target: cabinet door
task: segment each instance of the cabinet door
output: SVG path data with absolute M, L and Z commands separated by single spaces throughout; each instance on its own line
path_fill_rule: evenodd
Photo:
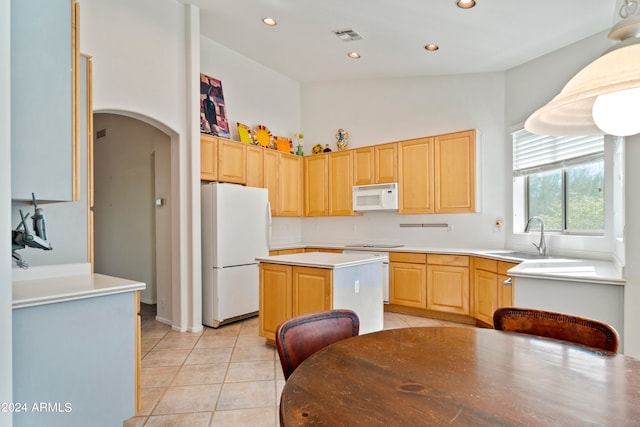
M 351 180 L 353 151 L 343 151 L 330 154 L 329 157 L 329 215 L 334 216 L 342 215 L 344 216 L 353 214 L 352 205 L 352 182 Z
M 328 206 L 329 201 L 328 172 L 328 155 L 319 155 L 304 157 L 304 216 L 327 216 L 329 211 Z
M 317 268 L 294 266 L 293 268 L 292 317 L 310 313 L 324 311 L 332 309 L 333 303 L 333 293 L 332 276 L 333 270 Z
M 302 216 L 302 208 L 303 204 L 302 191 L 303 186 L 302 181 L 302 157 L 293 155 L 280 153 L 280 179 L 278 184 L 279 188 L 279 216 Z
M 399 262 L 390 262 L 389 267 L 389 303 L 410 307 L 426 308 L 426 264 L 418 264 Z
M 259 335 L 270 340 L 275 340 L 275 335 L 276 329 L 280 323 L 292 316 L 292 266 L 263 263 L 259 264 L 260 271 L 259 308 Z
M 373 146 L 367 147 L 359 148 L 354 150 L 353 185 L 369 185 L 375 183 L 375 175 L 374 171 L 375 167 L 374 156 L 374 149 Z
M 374 145 L 375 157 L 374 155 L 375 163 L 375 183 L 384 183 L 397 182 L 398 178 L 397 169 L 398 165 L 397 156 L 397 143 L 392 144 Z
M 264 188 L 268 189 L 268 196 L 272 215 L 276 217 L 279 213 L 279 184 L 278 186 L 280 175 L 280 156 L 278 152 L 271 150 L 264 150 L 263 157 L 264 176 L 263 183 Z
M 473 316 L 477 319 L 489 325 L 493 326 L 493 314 L 498 305 L 498 277 L 497 273 L 478 269 L 474 269 L 474 276 L 473 280 L 474 286 L 474 305 Z
M 10 76 L 11 98 L 3 88 L 1 99 L 10 101 L 11 115 L 10 138 L 2 138 L 2 144 L 11 144 L 11 199 L 31 201 L 33 192 L 38 201 L 75 201 L 79 199 L 80 172 L 79 83 L 79 36 L 77 3 L 69 0 L 21 0 L 11 1 L 10 34 L 10 62 L 4 64 L 11 66 L 3 76 Z
M 205 134 L 201 134 L 200 139 L 200 176 L 202 181 L 217 181 L 217 138 L 213 136 Z
M 469 315 L 469 268 L 465 267 L 434 265 L 427 265 L 427 309 L 444 312 Z
M 508 276 L 507 271 L 517 265 L 517 263 L 513 263 L 501 261 L 498 262 L 498 307 L 514 306 L 514 296 L 515 278 Z
M 476 145 L 475 130 L 443 135 L 435 137 L 434 145 L 435 197 L 435 213 L 460 213 L 476 211 L 476 175 L 476 154 L 475 149 Z
M 434 213 L 434 207 L 433 138 L 420 138 L 399 143 L 398 156 L 399 180 L 399 213 L 406 214 Z
M 253 187 L 263 188 L 264 182 L 264 178 L 263 155 L 265 150 L 261 147 L 246 145 L 246 167 L 247 171 L 246 180 L 246 186 Z
M 218 181 L 231 183 L 246 184 L 246 144 L 236 142 L 220 138 L 218 138 Z

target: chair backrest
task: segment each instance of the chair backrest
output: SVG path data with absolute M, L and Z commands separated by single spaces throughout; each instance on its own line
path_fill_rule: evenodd
M 308 314 L 288 319 L 277 327 L 275 339 L 285 379 L 286 380 L 297 367 L 301 363 L 313 353 L 333 343 L 353 336 L 357 336 L 359 332 L 359 319 L 356 313 L 350 310 L 337 309 L 328 311 Z
M 496 310 L 493 316 L 494 328 L 498 330 L 517 332 L 567 341 L 595 348 L 616 352 L 618 347 L 618 333 L 612 326 L 599 321 L 566 314 L 533 309 L 510 307 L 504 307 Z

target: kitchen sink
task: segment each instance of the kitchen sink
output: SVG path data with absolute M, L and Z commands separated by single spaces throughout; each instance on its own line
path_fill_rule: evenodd
M 506 257 L 511 258 L 526 259 L 524 260 L 535 259 L 548 259 L 553 258 L 550 256 L 523 252 L 517 251 L 497 251 L 493 252 L 486 252 L 487 255 L 493 255 Z

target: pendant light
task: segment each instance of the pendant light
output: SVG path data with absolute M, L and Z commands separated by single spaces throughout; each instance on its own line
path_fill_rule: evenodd
M 535 134 L 554 136 L 573 136 L 607 134 L 625 136 L 640 133 L 640 18 L 639 13 L 640 7 L 637 0 L 625 0 L 618 15 L 623 19 L 613 26 L 609 34 L 610 39 L 620 41 L 601 56 L 575 75 L 555 98 L 532 114 L 525 123 L 525 130 Z

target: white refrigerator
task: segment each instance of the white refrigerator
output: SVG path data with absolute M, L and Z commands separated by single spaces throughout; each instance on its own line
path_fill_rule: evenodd
M 268 256 L 271 218 L 267 189 L 246 187 L 237 184 L 209 183 L 201 186 L 202 238 L 202 274 L 203 324 L 214 328 L 229 322 L 256 315 L 259 307 L 259 272 L 256 257 Z

